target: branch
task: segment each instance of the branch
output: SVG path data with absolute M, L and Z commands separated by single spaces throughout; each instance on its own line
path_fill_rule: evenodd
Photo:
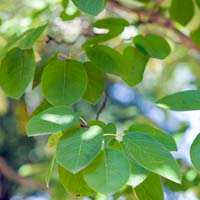
M 172 30 L 173 32 L 177 34 L 179 38 L 181 43 L 190 49 L 194 49 L 195 51 L 200 52 L 200 47 L 199 47 L 186 35 L 177 29 L 173 23 L 172 24 L 171 20 L 157 12 L 156 13 L 148 10 L 141 10 L 133 8 L 130 8 L 123 5 L 117 1 L 115 0 L 111 0 L 108 2 L 108 6 L 112 9 L 115 8 L 128 12 L 135 13 L 138 17 L 140 21 L 141 24 L 141 17 L 148 17 L 148 21 L 144 22 L 145 23 L 154 23 L 159 25 L 164 28 Z
M 20 176 L 9 166 L 3 157 L 0 157 L 0 174 L 1 174 L 8 180 L 20 185 L 25 186 L 29 186 L 33 188 L 37 188 L 37 189 L 45 191 L 47 190 L 45 186 L 32 180 L 32 179 Z
M 80 117 L 81 122 L 80 127 L 83 128 L 89 128 L 89 127 L 86 121 L 83 117 Z
M 104 99 L 102 104 L 99 110 L 96 115 L 96 120 L 98 120 L 100 115 L 106 106 L 108 97 L 108 94 L 106 90 L 104 93 Z
M 51 42 L 53 42 L 58 45 L 62 45 L 63 44 L 68 45 L 72 45 L 76 42 L 68 42 L 64 40 L 59 41 L 55 38 L 49 35 L 47 35 L 47 38 L 45 42 L 47 44 Z

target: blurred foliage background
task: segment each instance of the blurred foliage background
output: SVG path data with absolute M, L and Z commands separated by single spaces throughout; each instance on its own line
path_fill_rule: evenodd
M 134 25 L 128 26 L 120 36 L 108 42 L 112 46 L 121 51 L 126 43 L 128 43 L 132 37 L 140 33 L 156 33 L 164 36 L 169 42 L 173 51 L 168 58 L 163 61 L 155 59 L 151 59 L 146 69 L 143 81 L 134 88 L 130 88 L 122 81 L 112 76 L 107 76 L 107 85 L 109 98 L 106 107 L 99 119 L 106 122 L 115 122 L 118 127 L 118 131 L 124 130 L 129 125 L 134 122 L 147 123 L 157 126 L 165 130 L 174 136 L 178 144 L 179 151 L 174 154 L 181 164 L 184 173 L 182 186 L 168 181 L 164 182 L 165 199 L 176 200 L 182 199 L 187 200 L 200 199 L 200 174 L 191 167 L 191 162 L 189 156 L 189 149 L 193 140 L 200 130 L 200 111 L 182 112 L 163 111 L 154 104 L 157 99 L 168 94 L 188 89 L 195 89 L 200 88 L 200 53 L 186 47 L 182 44 L 180 44 L 179 39 L 175 33 L 155 24 L 137 24 L 137 16 L 126 12 L 107 8 L 96 19 L 109 16 L 122 16 L 129 20 Z M 56 169 L 51 179 L 49 188 L 44 188 L 46 175 L 52 158 L 53 147 L 47 143 L 49 137 L 43 137 L 27 138 L 25 131 L 25 126 L 32 111 L 39 105 L 42 100 L 40 86 L 35 87 L 32 91 L 31 86 L 27 88 L 26 94 L 18 102 L 7 98 L 0 88 L 0 171 L 1 173 L 2 167 L 10 167 L 10 172 L 15 172 L 11 178 L 0 173 L 0 200 L 13 199 L 11 200 L 56 199 L 80 199 L 77 197 L 73 197 L 64 190 L 57 180 Z M 71 2 L 67 6 L 66 1 L 56 0 L 36 0 L 32 1 L 26 0 L 0 0 L 0 48 L 2 50 L 7 42 L 13 37 L 20 34 L 30 28 L 49 22 L 48 30 L 42 36 L 35 47 L 36 51 L 36 60 L 40 61 L 42 57 L 47 58 L 58 51 L 65 57 L 72 57 L 85 60 L 86 56 L 81 51 L 80 47 L 87 37 L 91 36 L 99 30 L 93 30 L 91 26 L 95 18 L 79 12 Z M 121 2 L 131 7 L 150 10 L 157 9 L 165 16 L 169 15 L 167 10 L 170 4 L 169 0 L 144 1 L 130 0 L 121 0 Z M 100 101 L 95 107 L 82 100 L 73 107 L 83 112 L 86 120 L 94 120 L 97 112 L 103 100 L 103 96 Z M 196 11 L 192 20 L 184 29 L 178 24 L 176 24 L 177 28 L 187 35 L 188 35 L 200 25 L 200 12 Z M 134 199 L 131 188 L 124 188 L 122 192 L 109 199 Z M 19 177 L 29 177 L 33 182 L 27 182 L 19 181 Z M 94 199 L 107 199 L 98 194 Z M 200 39 L 196 38 L 197 44 Z

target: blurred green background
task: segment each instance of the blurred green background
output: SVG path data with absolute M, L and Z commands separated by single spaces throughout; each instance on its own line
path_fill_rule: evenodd
M 116 122 L 119 133 L 134 122 L 146 123 L 162 128 L 174 136 L 177 142 L 179 151 L 174 154 L 181 164 L 184 173 L 182 186 L 168 181 L 164 181 L 165 200 L 193 200 L 200 199 L 200 174 L 191 167 L 191 162 L 189 156 L 189 149 L 193 140 L 200 130 L 200 111 L 180 112 L 165 111 L 157 107 L 154 102 L 161 97 L 176 92 L 189 89 L 198 89 L 200 86 L 200 54 L 178 43 L 178 38 L 172 31 L 168 31 L 154 24 L 138 25 L 137 27 L 133 25 L 126 28 L 119 38 L 114 39 L 108 43 L 121 51 L 126 43 L 128 43 L 132 37 L 140 33 L 156 33 L 165 36 L 172 48 L 172 52 L 168 58 L 163 61 L 154 59 L 151 59 L 146 69 L 142 83 L 133 88 L 128 87 L 124 82 L 112 76 L 107 76 L 107 86 L 109 97 L 108 102 L 104 111 L 100 116 L 100 120 L 107 122 Z M 10 199 L 14 200 L 71 199 L 81 199 L 72 196 L 65 191 L 58 181 L 58 177 L 55 169 L 50 182 L 50 187 L 44 189 L 46 175 L 52 158 L 53 148 L 47 142 L 49 137 L 42 137 L 28 138 L 25 131 L 25 127 L 31 113 L 42 101 L 40 85 L 32 90 L 31 85 L 27 88 L 26 94 L 18 102 L 7 98 L 0 88 L 0 170 L 3 166 L 10 167 L 10 172 L 14 172 L 21 177 L 28 177 L 32 180 L 34 184 L 20 183 L 13 178 L 10 179 L 0 172 L 0 200 L 5 200 Z M 82 60 L 86 60 L 86 56 L 82 54 L 80 46 L 84 41 L 86 36 L 91 34 L 91 23 L 96 19 L 78 12 L 71 1 L 66 9 L 65 1 L 57 0 L 0 0 L 0 51 L 2 51 L 6 43 L 13 37 L 20 34 L 30 28 L 49 22 L 48 29 L 39 40 L 35 48 L 36 52 L 35 56 L 37 61 L 40 61 L 41 57 L 48 57 L 56 52 L 61 52 L 63 56 L 67 56 L 78 57 Z M 103 98 L 95 107 L 83 100 L 76 104 L 74 108 L 81 111 L 87 121 L 94 120 Z M 97 19 L 108 16 L 125 16 L 129 21 L 134 23 L 136 16 L 125 13 L 115 12 L 108 8 L 99 15 Z M 148 1 L 144 2 L 138 1 L 124 0 L 123 2 L 139 8 L 153 9 L 158 5 L 154 1 Z M 200 13 L 197 11 L 193 19 L 183 31 L 187 35 L 199 26 Z M 133 195 L 130 188 L 124 188 L 124 190 L 109 199 L 133 199 Z M 167 9 L 170 3 L 169 0 L 160 0 L 160 12 L 167 16 Z M 97 195 L 94 199 L 107 199 L 105 196 Z M 52 36 L 55 40 L 49 41 L 47 35 Z

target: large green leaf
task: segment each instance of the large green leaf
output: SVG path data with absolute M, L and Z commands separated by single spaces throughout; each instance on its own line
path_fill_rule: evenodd
M 172 0 L 171 2 L 170 11 L 169 9 L 171 18 L 183 25 L 185 25 L 189 23 L 192 18 L 194 14 L 194 7 L 193 0 Z
M 31 118 L 27 125 L 27 132 L 28 136 L 32 136 L 41 135 L 49 133 L 52 133 L 66 130 L 74 125 L 78 122 L 80 117 L 80 113 L 74 112 L 72 110 L 65 106 L 55 106 L 57 107 L 52 107 L 47 109 L 36 115 Z
M 143 35 L 139 35 L 134 38 L 134 42 L 137 48 L 146 55 L 154 58 L 163 59 L 169 55 L 171 50 L 169 45 L 167 41 L 162 37 L 158 35 L 152 34 L 148 34 L 144 36 Z
M 75 5 L 81 10 L 91 15 L 95 15 L 95 16 L 99 14 L 103 9 L 105 5 L 105 0 L 83 0 L 85 1 L 81 0 L 72 0 Z
M 152 138 L 156 140 L 164 146 L 170 151 L 177 151 L 177 147 L 174 138 L 166 132 L 160 129 L 158 129 L 146 124 L 133 124 L 130 128 L 129 126 L 128 132 L 142 132 L 143 134 L 151 136 Z
M 151 173 L 144 181 L 144 182 L 140 184 L 140 185 L 135 188 L 136 196 L 137 194 L 138 199 L 145 200 L 164 200 L 164 196 L 161 183 L 160 176 L 159 176 L 155 174 Z
M 39 62 L 37 62 L 34 75 L 32 87 L 34 89 L 39 83 L 40 85 L 41 79 L 41 78 L 43 71 L 48 64 L 49 63 L 54 59 L 57 57 L 57 53 L 55 54 L 43 57 Z
M 130 46 L 129 46 L 124 50 L 123 55 L 123 59 L 127 62 L 123 62 L 125 63 L 125 69 L 126 67 L 125 73 L 123 79 L 128 85 L 133 86 L 134 86 L 142 81 L 145 68 L 149 59 L 150 58 L 139 51 L 139 50 Z
M 32 49 L 26 50 L 22 50 L 18 48 L 14 48 L 8 52 L 2 62 L 0 68 L 0 85 L 8 96 L 17 99 L 21 97 L 25 91 L 32 78 L 34 73 L 35 61 L 34 55 Z
M 190 153 L 191 160 L 195 168 L 199 170 L 200 172 L 200 133 L 195 139 L 193 142 L 191 146 Z
M 47 26 L 47 24 L 43 25 L 36 28 L 30 29 L 18 36 L 12 37 L 8 42 L 0 51 L 0 63 L 8 51 L 15 47 L 18 47 L 22 49 L 31 49 L 34 44 L 39 37 L 45 29 Z
M 86 50 L 87 55 L 92 62 L 97 66 L 106 72 L 110 73 L 115 75 L 122 76 L 124 72 L 123 73 L 124 68 L 123 70 L 124 65 L 122 57 L 120 53 L 109 47 L 100 45 L 96 45 L 92 47 L 88 47 Z
M 126 152 L 143 167 L 146 169 L 151 171 L 164 177 L 175 182 L 180 183 L 181 181 L 181 173 L 178 165 L 176 161 L 172 156 L 169 151 L 158 142 L 151 137 L 142 133 L 143 132 L 138 132 L 136 133 L 127 133 L 124 137 L 122 143 L 121 143 L 124 150 Z
M 84 64 L 84 66 L 87 72 L 88 79 L 88 83 L 87 88 L 83 97 L 86 100 L 92 103 L 92 104 L 96 104 L 99 99 L 101 96 L 105 88 L 105 77 L 101 70 L 99 69 L 90 62 L 88 62 Z
M 113 38 L 117 36 L 123 31 L 125 27 L 129 25 L 129 24 L 125 19 L 119 18 L 104 18 L 96 22 L 93 26 L 97 28 L 101 28 L 109 30 L 108 31 L 108 33 L 104 34 L 100 34 L 96 36 L 90 38 L 86 40 L 86 41 L 83 45 L 83 47 L 85 47 L 92 44 L 96 44 L 99 43 L 104 42 Z
M 127 181 L 130 175 L 130 168 L 129 164 L 127 160 L 121 152 L 114 150 L 110 149 L 106 149 L 106 150 L 102 152 L 94 162 L 89 166 L 84 174 L 84 178 L 87 184 L 93 189 L 97 192 L 102 193 L 108 195 L 110 195 L 118 191 Z
M 84 94 L 87 88 L 87 75 L 86 71 L 81 63 L 73 60 L 69 60 L 65 61 L 56 59 L 54 59 L 46 66 L 43 72 L 41 80 L 42 84 L 42 90 L 45 97 L 51 104 L 56 105 L 70 105 L 78 101 Z
M 161 99 L 157 101 L 157 105 L 164 108 L 177 111 L 183 111 L 196 110 L 200 110 L 200 90 L 189 90 L 187 91 L 180 92 L 167 96 L 166 96 Z
M 44 31 L 46 28 L 48 24 L 45 24 L 36 28 L 31 29 L 24 33 L 23 36 L 24 37 L 21 37 L 18 43 L 18 45 L 20 48 L 27 49 L 32 48 L 33 45 L 40 36 Z
M 125 153 L 128 158 L 131 168 L 131 174 L 127 183 L 127 185 L 129 185 L 134 188 L 140 184 L 146 179 L 150 172 L 142 167 L 131 157 L 130 156 L 126 151 Z
M 89 196 L 93 194 L 95 192 L 90 188 L 89 187 L 85 181 L 83 177 L 83 173 L 81 172 L 74 174 L 68 171 L 59 165 L 58 167 L 59 177 L 60 181 L 66 190 L 74 195 L 78 197 L 81 196 Z
M 113 123 L 109 123 L 105 125 L 103 129 L 104 137 L 104 147 L 106 148 L 112 140 L 114 140 L 115 137 L 117 132 L 117 128 L 115 124 Z
M 57 162 L 63 167 L 67 170 L 74 174 L 80 171 L 89 165 L 97 156 L 100 153 L 102 145 L 102 141 L 103 137 L 102 130 L 100 127 L 96 126 L 91 126 L 90 128 L 78 129 L 63 136 L 59 141 L 57 145 L 56 156 Z

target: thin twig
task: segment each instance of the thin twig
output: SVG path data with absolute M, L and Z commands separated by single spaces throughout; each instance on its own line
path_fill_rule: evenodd
M 130 8 L 122 4 L 115 0 L 109 0 L 108 3 L 108 5 L 111 9 L 116 8 L 127 12 L 136 14 L 139 18 L 140 20 L 140 24 L 142 24 L 141 17 L 142 16 L 148 17 L 149 18 L 147 22 L 145 21 L 144 20 L 144 24 L 149 23 L 154 23 L 159 25 L 162 27 L 172 31 L 176 34 L 177 34 L 179 38 L 181 43 L 190 49 L 193 49 L 197 51 L 198 52 L 200 52 L 200 47 L 199 47 L 186 35 L 177 29 L 170 19 L 162 15 L 158 12 L 154 12 L 153 14 L 151 10 L 143 10 L 135 8 Z
M 104 99 L 100 108 L 96 115 L 96 120 L 98 120 L 100 115 L 106 106 L 108 98 L 108 93 L 106 90 L 104 93 Z
M 80 117 L 81 122 L 80 127 L 83 128 L 89 128 L 89 127 L 86 121 L 83 117 Z
M 132 188 L 133 192 L 133 193 L 135 200 L 139 200 L 139 199 L 134 189 L 135 188 Z
M 107 136 L 116 137 L 116 134 L 104 134 L 104 136 Z
M 30 187 L 39 189 L 40 190 L 47 191 L 47 187 L 46 189 L 45 185 L 39 183 L 34 181 L 34 180 L 31 179 L 26 177 L 23 177 L 17 174 L 8 164 L 3 157 L 0 157 L 0 174 L 1 174 L 8 180 L 20 185 L 26 186 L 30 186 Z
M 76 42 L 68 42 L 64 40 L 59 41 L 55 38 L 49 35 L 47 35 L 47 40 L 45 41 L 46 43 L 47 44 L 51 42 L 53 42 L 58 45 L 62 45 L 63 44 L 68 45 L 72 45 Z

